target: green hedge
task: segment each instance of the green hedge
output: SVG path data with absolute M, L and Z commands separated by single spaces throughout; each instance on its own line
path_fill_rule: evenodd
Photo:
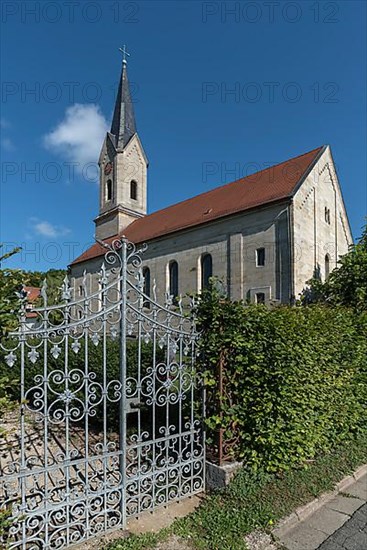
M 321 306 L 301 307 L 280 307 L 269 309 L 263 306 L 249 306 L 223 299 L 215 291 L 205 293 L 198 309 L 202 334 L 200 359 L 208 395 L 208 441 L 214 443 L 218 428 L 224 428 L 224 440 L 230 442 L 230 455 L 254 467 L 261 465 L 270 471 L 282 470 L 306 461 L 367 429 L 367 313 L 358 315 L 347 309 Z M 218 395 L 218 366 L 220 357 L 224 365 L 224 393 L 220 401 Z

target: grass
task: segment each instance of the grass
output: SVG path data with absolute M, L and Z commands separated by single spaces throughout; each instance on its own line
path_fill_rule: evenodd
M 297 469 L 293 469 L 279 475 L 269 474 L 259 470 L 257 472 L 241 470 L 227 488 L 207 495 L 202 504 L 197 510 L 185 518 L 176 520 L 172 526 L 157 533 L 134 536 L 111 543 L 103 548 L 110 550 L 143 550 L 153 549 L 159 542 L 167 539 L 170 535 L 175 534 L 190 542 L 195 550 L 242 550 L 246 548 L 242 537 L 256 529 L 270 530 L 276 521 L 293 511 L 296 507 L 305 504 L 323 492 L 332 489 L 336 483 L 359 466 L 367 461 L 367 433 L 355 440 L 336 449 Z

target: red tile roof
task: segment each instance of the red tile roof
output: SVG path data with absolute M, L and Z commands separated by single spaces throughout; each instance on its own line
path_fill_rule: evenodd
M 227 216 L 277 201 L 289 198 L 294 194 L 298 184 L 306 175 L 318 158 L 324 147 L 320 147 L 309 152 L 235 181 L 196 196 L 158 211 L 134 221 L 125 229 L 124 234 L 129 240 L 135 243 L 140 243 L 178 231 L 203 224 Z M 107 251 L 100 244 L 96 243 L 73 261 L 71 266 L 102 255 Z M 118 237 L 117 235 L 104 240 L 109 243 Z
M 32 309 L 34 304 L 40 296 L 41 294 L 41 289 L 38 287 L 28 286 L 24 286 L 23 288 L 26 293 L 27 291 L 27 298 L 28 306 L 26 306 L 26 318 L 35 318 L 39 316 L 36 312 L 32 312 Z
M 24 286 L 24 291 L 27 292 L 27 301 L 30 303 L 34 302 L 40 297 L 41 289 L 38 287 L 28 286 Z

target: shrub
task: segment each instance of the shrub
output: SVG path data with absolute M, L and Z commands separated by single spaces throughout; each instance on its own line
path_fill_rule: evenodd
M 319 275 L 315 274 L 314 278 L 307 282 L 308 286 L 303 291 L 301 297 L 301 302 L 306 304 L 318 302 L 325 302 L 334 305 L 340 305 L 352 308 L 358 312 L 367 312 L 367 226 L 365 224 L 362 235 L 357 244 L 351 245 L 348 253 L 342 256 L 338 261 L 338 267 L 334 269 L 328 278 L 323 283 Z
M 222 428 L 232 456 L 254 467 L 263 466 L 270 471 L 281 470 L 311 459 L 341 442 L 346 441 L 367 428 L 367 316 L 342 308 L 332 308 L 318 305 L 305 308 L 287 306 L 269 309 L 264 306 L 247 306 L 221 298 L 214 291 L 205 293 L 199 305 L 198 312 L 202 332 L 200 360 L 208 395 L 208 411 L 207 422 L 209 443 L 215 443 L 217 429 Z M 224 391 L 220 398 L 218 390 L 219 361 L 223 361 Z

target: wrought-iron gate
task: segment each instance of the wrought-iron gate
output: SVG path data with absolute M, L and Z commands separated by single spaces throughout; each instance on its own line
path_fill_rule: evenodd
M 196 335 L 194 317 L 183 313 L 181 301 L 174 305 L 170 296 L 164 306 L 157 304 L 154 285 L 150 298 L 141 268 L 141 252 L 124 238 L 109 245 L 99 277 L 98 291 L 88 292 L 86 277 L 74 294 L 66 278 L 62 290 L 62 304 L 48 306 L 46 287 L 42 289 L 43 306 L 32 311 L 33 318 L 28 318 L 25 298 L 20 310 L 18 330 L 3 344 L 1 358 L 19 378 L 20 389 L 19 424 L 3 436 L 1 454 L 0 503 L 4 503 L 10 515 L 10 525 L 3 538 L 10 548 L 27 549 L 63 548 L 118 527 L 125 527 L 127 518 L 200 492 L 204 489 L 204 449 L 200 392 L 195 366 Z

